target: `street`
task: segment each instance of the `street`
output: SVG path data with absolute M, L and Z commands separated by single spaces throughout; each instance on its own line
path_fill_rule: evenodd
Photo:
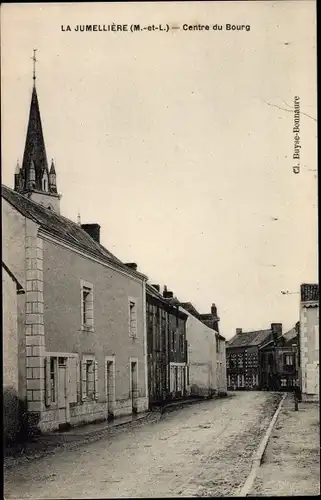
M 280 399 L 280 394 L 261 392 L 240 392 L 231 394 L 226 398 L 209 400 L 165 414 L 158 423 L 148 423 L 137 429 L 125 429 L 122 433 L 84 445 L 77 449 L 59 451 L 53 455 L 33 460 L 28 463 L 23 463 L 5 471 L 5 498 L 31 498 L 35 499 L 135 497 L 230 496 L 243 484 L 250 470 L 252 453 L 258 446 L 270 421 Z

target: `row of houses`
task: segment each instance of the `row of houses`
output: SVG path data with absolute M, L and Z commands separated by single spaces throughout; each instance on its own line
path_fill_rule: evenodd
M 2 185 L 3 254 L 2 258 L 4 379 L 4 430 L 7 441 L 22 433 L 37 431 L 45 432 L 68 426 L 109 419 L 126 414 L 144 412 L 154 404 L 191 395 L 209 397 L 226 392 L 225 339 L 219 333 L 217 311 L 213 304 L 211 314 L 201 315 L 187 304 L 183 304 L 166 289 L 161 293 L 159 286 L 150 284 L 146 275 L 140 271 L 135 263 L 123 263 L 100 243 L 100 224 L 80 224 L 72 221 L 60 214 L 60 195 L 58 191 L 55 163 L 48 164 L 36 87 L 34 79 L 25 146 L 22 164 L 17 164 L 14 176 L 14 189 Z
M 302 284 L 300 288 L 300 301 L 299 320 L 291 330 L 283 333 L 282 323 L 272 323 L 269 329 L 243 332 L 241 328 L 237 328 L 236 333 L 227 343 L 226 350 L 227 384 L 229 390 L 254 390 L 291 391 L 299 389 L 304 400 L 319 401 L 319 286 L 315 284 Z

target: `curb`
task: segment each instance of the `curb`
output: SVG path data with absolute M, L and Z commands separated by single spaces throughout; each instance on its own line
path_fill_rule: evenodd
M 167 412 L 181 409 L 186 406 L 191 406 L 191 405 L 205 401 L 207 401 L 207 399 L 201 398 L 200 399 L 186 400 L 178 401 L 173 403 L 169 403 L 162 407 L 160 411 L 161 411 L 161 414 L 167 413 Z
M 130 429 L 135 428 L 137 424 L 140 424 L 157 422 L 161 416 L 159 412 L 149 412 L 133 420 L 119 423 L 118 425 L 108 426 L 102 429 L 92 431 L 82 435 L 76 436 L 71 440 L 51 442 L 46 449 L 38 449 L 30 450 L 20 454 L 20 453 L 15 454 L 4 457 L 4 469 L 10 469 L 18 463 L 21 464 L 35 459 L 39 459 L 56 453 L 57 451 L 62 449 L 70 451 L 82 447 L 83 445 L 90 444 L 110 435 L 110 433 L 121 432 L 123 427 L 126 426 Z M 41 444 L 41 437 L 39 441 Z
M 254 454 L 252 460 L 252 465 L 251 470 L 244 484 L 238 491 L 234 496 L 239 497 L 246 497 L 250 492 L 253 486 L 258 470 L 261 465 L 263 456 L 273 429 L 285 399 L 287 397 L 287 393 L 285 393 L 282 398 L 274 414 L 267 430 L 258 448 Z

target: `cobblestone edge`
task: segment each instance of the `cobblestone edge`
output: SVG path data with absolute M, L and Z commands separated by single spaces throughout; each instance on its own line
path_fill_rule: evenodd
M 261 465 L 263 456 L 270 438 L 273 429 L 283 405 L 285 399 L 287 396 L 286 392 L 282 397 L 282 398 L 273 416 L 266 432 L 260 443 L 259 447 L 253 455 L 252 461 L 252 465 L 251 470 L 244 484 L 233 496 L 238 497 L 246 497 L 250 492 L 253 486 L 257 473 L 257 472 Z
M 35 449 L 28 449 L 28 447 L 21 452 L 18 452 L 4 457 L 4 468 L 7 470 L 12 469 L 14 466 L 55 454 L 59 450 L 71 451 L 96 441 L 105 437 L 116 435 L 127 430 L 131 430 L 148 423 L 157 423 L 161 417 L 161 411 L 152 411 L 143 416 L 134 420 L 91 432 L 90 434 L 79 436 L 75 436 L 73 441 L 58 441 L 48 442 L 48 447 L 45 449 L 37 449 L 37 444 L 35 445 Z M 39 438 L 39 448 L 45 444 L 46 440 L 46 436 L 44 434 L 43 439 Z M 62 439 L 60 435 L 58 439 Z

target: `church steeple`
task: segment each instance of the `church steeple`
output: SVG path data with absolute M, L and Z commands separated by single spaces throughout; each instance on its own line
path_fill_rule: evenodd
M 22 166 L 18 175 L 16 168 L 15 177 L 15 190 L 24 194 L 35 201 L 40 203 L 45 206 L 59 212 L 59 204 L 60 196 L 57 192 L 56 175 L 55 168 L 49 172 L 45 145 L 42 127 L 40 111 L 36 87 L 36 78 L 35 67 L 36 59 L 34 50 L 33 63 L 33 85 L 26 138 Z

